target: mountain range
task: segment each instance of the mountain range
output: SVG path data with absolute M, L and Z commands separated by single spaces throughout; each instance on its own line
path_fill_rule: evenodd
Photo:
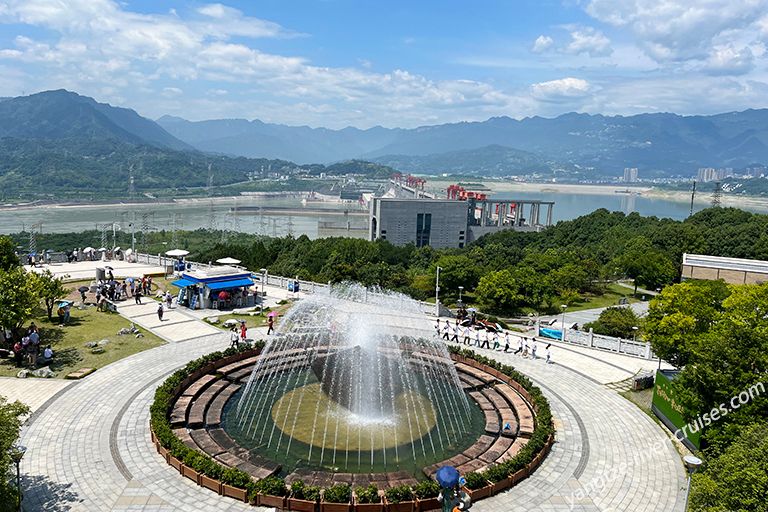
M 358 158 L 395 166 L 401 171 L 431 173 L 447 172 L 482 175 L 502 175 L 522 172 L 549 171 L 559 168 L 581 168 L 598 175 L 619 176 L 625 167 L 639 167 L 642 175 L 694 174 L 699 167 L 739 167 L 768 162 L 768 110 L 763 109 L 706 116 L 682 116 L 669 113 L 611 116 L 570 113 L 553 118 L 532 117 L 518 120 L 507 117 L 496 117 L 480 122 L 461 122 L 408 129 L 376 127 L 364 130 L 353 128 L 334 130 L 324 128 L 296 127 L 237 119 L 190 122 L 177 117 L 163 116 L 157 123 L 179 139 L 201 150 L 224 154 L 285 159 L 301 163 L 334 161 Z

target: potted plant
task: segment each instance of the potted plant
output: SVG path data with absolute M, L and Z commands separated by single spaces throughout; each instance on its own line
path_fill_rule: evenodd
M 412 488 L 413 492 L 417 499 L 417 507 L 420 512 L 424 512 L 441 509 L 441 505 L 437 498 L 441 490 L 440 486 L 436 481 L 429 479 L 420 482 Z
M 473 502 L 486 497 L 490 496 L 493 486 L 482 474 L 475 472 L 470 472 L 465 475 L 466 482 L 465 487 Z
M 354 494 L 355 509 L 359 512 L 381 512 L 384 506 L 382 500 L 378 487 L 374 484 L 369 484 L 367 487 L 356 487 Z
M 276 476 L 271 476 L 261 479 L 255 483 L 254 488 L 257 494 L 257 505 L 267 507 L 274 507 L 280 509 L 285 508 L 285 500 L 288 493 L 284 479 Z
M 299 512 L 315 512 L 317 508 L 317 504 L 320 496 L 320 488 L 316 486 L 306 486 L 302 480 L 296 480 L 291 484 L 290 489 L 291 493 L 287 501 L 289 510 Z
M 386 489 L 385 494 L 386 506 L 387 512 L 413 512 L 415 506 L 414 495 L 411 486 L 407 485 L 400 485 Z
M 321 512 L 349 512 L 352 507 L 351 502 L 352 494 L 350 485 L 345 483 L 339 483 L 341 484 L 336 484 L 324 490 L 322 494 L 321 508 Z

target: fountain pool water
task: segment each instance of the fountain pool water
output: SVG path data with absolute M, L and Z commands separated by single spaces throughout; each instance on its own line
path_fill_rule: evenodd
M 406 470 L 416 475 L 423 467 L 445 459 L 467 448 L 483 433 L 484 417 L 477 404 L 468 399 L 444 344 L 434 338 L 418 303 L 402 294 L 369 290 L 357 284 L 336 285 L 327 295 L 313 295 L 298 302 L 283 319 L 275 337 L 268 342 L 246 385 L 228 402 L 223 418 L 223 428 L 241 446 L 281 464 L 286 472 L 301 468 L 349 472 L 374 472 Z

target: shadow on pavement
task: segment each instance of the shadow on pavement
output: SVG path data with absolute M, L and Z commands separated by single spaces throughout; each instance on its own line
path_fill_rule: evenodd
M 26 475 L 22 477 L 22 482 L 24 497 L 22 504 L 25 511 L 47 511 L 62 512 L 71 510 L 73 504 L 83 502 L 76 493 L 71 490 L 72 484 L 70 483 L 62 484 L 51 481 L 47 476 L 36 476 Z

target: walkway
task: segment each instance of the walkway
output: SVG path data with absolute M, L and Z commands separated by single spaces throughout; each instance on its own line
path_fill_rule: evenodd
M 25 510 L 125 511 L 130 510 L 183 511 L 255 510 L 249 506 L 218 496 L 184 479 L 154 452 L 148 431 L 149 409 L 155 387 L 174 370 L 195 357 L 228 346 L 226 332 L 169 344 L 131 356 L 98 371 L 61 392 L 39 410 L 23 433 L 21 442 L 30 448 L 22 464 L 27 495 Z M 548 458 L 533 476 L 506 493 L 481 501 L 472 508 L 479 512 L 538 511 L 683 511 L 681 492 L 686 480 L 680 459 L 666 433 L 639 409 L 590 375 L 590 368 L 599 368 L 597 360 L 582 356 L 569 361 L 565 351 L 555 350 L 557 364 L 546 365 L 543 360 L 527 360 L 499 352 L 481 351 L 486 355 L 514 365 L 537 382 L 551 401 L 558 431 L 557 442 Z M 609 363 L 619 368 L 626 366 L 618 359 Z M 615 356 L 638 364 L 646 361 Z M 578 371 L 565 367 L 571 363 Z M 263 335 L 262 328 L 254 336 Z

